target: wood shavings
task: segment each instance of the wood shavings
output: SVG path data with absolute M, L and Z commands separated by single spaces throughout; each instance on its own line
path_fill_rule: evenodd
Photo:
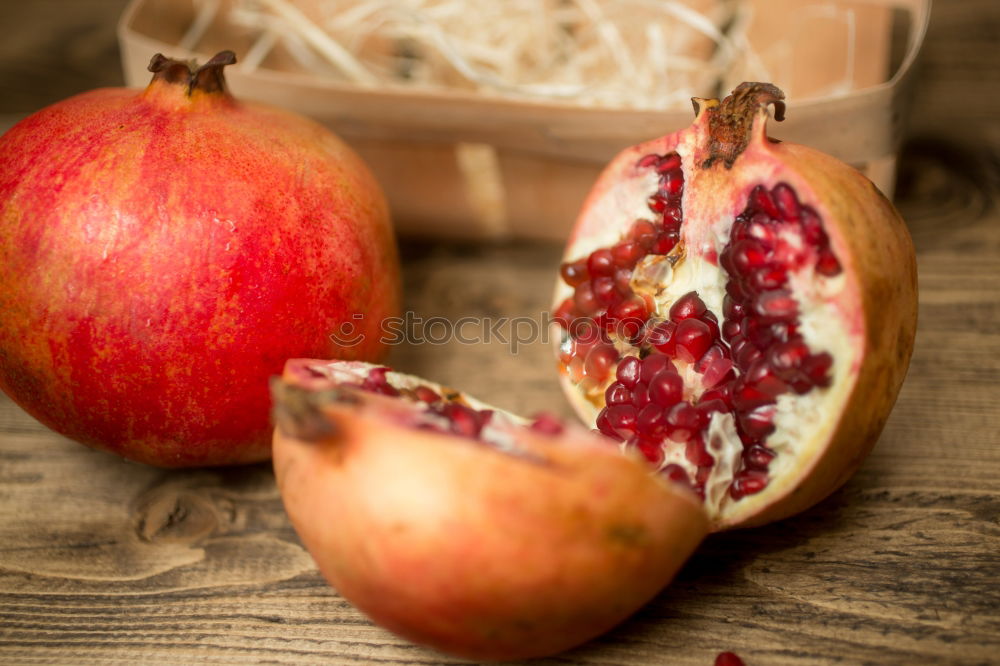
M 742 80 L 778 81 L 789 95 L 842 94 L 867 82 L 871 75 L 860 72 L 855 53 L 859 12 L 865 11 L 865 0 L 781 1 L 782 10 L 765 25 L 753 24 L 761 0 L 447 0 L 195 0 L 196 16 L 181 44 L 192 50 L 214 21 L 252 35 L 254 41 L 241 59 L 244 70 L 271 66 L 282 71 L 297 71 L 369 88 L 386 87 L 465 92 L 517 99 L 621 109 L 687 109 L 691 97 L 723 94 Z M 828 49 L 831 67 L 841 67 L 833 81 L 824 74 L 811 90 L 812 72 L 795 71 L 802 49 Z M 832 42 L 814 37 L 816 32 L 845 35 Z
M 305 72 L 366 87 L 389 86 L 462 91 L 522 99 L 533 99 L 607 108 L 686 108 L 692 96 L 713 93 L 736 51 L 721 29 L 733 15 L 733 0 L 439 0 L 196 0 L 198 18 L 183 40 L 190 46 L 214 18 L 257 35 L 242 61 L 247 70 L 265 66 L 278 49 Z

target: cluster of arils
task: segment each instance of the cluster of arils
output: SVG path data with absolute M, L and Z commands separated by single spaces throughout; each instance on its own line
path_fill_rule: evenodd
M 404 397 L 424 406 L 426 417 L 420 422 L 420 427 L 473 439 L 482 440 L 484 428 L 490 423 L 494 415 L 494 410 L 486 408 L 475 408 L 465 403 L 460 393 L 444 390 L 440 392 L 426 384 L 415 383 L 405 388 L 398 388 L 391 383 L 388 376 L 389 369 L 385 367 L 372 367 L 362 379 L 354 384 L 358 388 L 377 394 L 393 397 Z M 560 435 L 564 429 L 563 423 L 556 417 L 546 412 L 536 416 L 528 425 L 531 430 L 550 435 Z
M 653 304 L 649 297 L 635 293 L 631 283 L 635 267 L 647 255 L 668 255 L 678 245 L 682 220 L 681 204 L 684 182 L 680 156 L 674 153 L 665 156 L 649 155 L 640 162 L 640 168 L 652 168 L 658 173 L 659 188 L 648 200 L 648 207 L 656 220 L 641 219 L 636 221 L 622 240 L 610 247 L 597 249 L 579 260 L 563 264 L 560 271 L 562 279 L 575 290 L 573 295 L 565 299 L 556 310 L 555 319 L 569 330 L 575 325 L 582 326 L 575 339 L 587 339 L 593 337 L 587 326 L 593 321 L 601 331 L 614 332 L 625 338 L 633 338 L 641 332 L 653 309 Z M 582 356 L 579 370 L 589 377 L 594 375 L 586 372 Z
M 634 292 L 636 267 L 647 255 L 667 255 L 670 260 L 684 260 L 681 233 L 684 217 L 681 205 L 684 182 L 680 156 L 675 153 L 642 157 L 636 167 L 657 170 L 660 188 L 647 201 L 655 220 L 637 220 L 618 243 L 562 265 L 561 277 L 575 291 L 557 308 L 556 319 L 567 330 L 560 357 L 569 380 L 592 392 L 604 388 L 604 404 L 595 424 L 602 433 L 635 448 L 672 479 L 687 480 L 698 493 L 704 494 L 706 481 L 717 462 L 707 442 L 713 413 L 730 414 L 744 450 L 728 490 L 734 499 L 761 491 L 768 482 L 768 466 L 776 454 L 765 445 L 774 428 L 775 403 L 780 395 L 791 392 L 802 394 L 829 384 L 832 359 L 827 352 L 812 353 L 801 334 L 798 301 L 790 285 L 789 274 L 807 269 L 829 279 L 842 271 L 815 209 L 800 204 L 793 189 L 785 183 L 752 189 L 745 209 L 734 220 L 727 243 L 706 260 L 719 263 L 726 277 L 721 323 L 696 290 L 682 295 L 669 304 L 657 304 L 649 294 Z M 687 470 L 667 453 L 681 446 Z M 664 318 L 656 308 L 670 307 Z

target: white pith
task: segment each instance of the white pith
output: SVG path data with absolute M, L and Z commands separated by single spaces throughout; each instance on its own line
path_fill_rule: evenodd
M 764 443 L 776 453 L 768 468 L 768 485 L 763 491 L 733 500 L 727 489 L 741 466 L 742 445 L 730 414 L 714 413 L 707 429 L 706 447 L 717 460 L 705 484 L 705 507 L 718 523 L 731 514 L 748 514 L 787 491 L 801 475 L 797 471 L 810 466 L 834 429 L 853 387 L 852 373 L 856 372 L 862 347 L 859 331 L 848 326 L 838 302 L 848 287 L 844 272 L 831 279 L 814 273 L 815 260 L 808 260 L 803 268 L 789 273 L 789 289 L 799 305 L 799 330 L 811 353 L 828 352 L 834 358 L 829 389 L 816 387 L 802 396 L 792 392 L 780 395 L 774 404 L 763 408 L 773 413 L 774 431 Z M 705 259 L 713 251 L 717 257 L 727 245 L 736 211 L 721 212 L 722 204 L 703 218 L 695 217 L 688 205 L 689 181 L 686 185 L 683 205 L 685 218 L 681 228 L 683 252 L 674 262 L 659 256 L 646 256 L 633 273 L 633 291 L 650 295 L 657 305 L 652 319 L 666 319 L 671 304 L 683 295 L 695 290 L 722 325 L 722 304 L 728 277 L 723 269 Z M 657 176 L 650 172 L 621 182 L 621 187 L 612 187 L 590 205 L 588 231 L 600 230 L 592 236 L 579 235 L 568 249 L 566 260 L 576 260 L 601 247 L 609 247 L 619 241 L 637 218 L 651 219 L 645 198 L 657 188 Z M 586 396 L 576 387 L 567 392 L 579 412 L 593 425 L 603 403 L 603 390 L 615 380 L 614 375 Z M 696 469 L 684 456 L 685 445 L 668 439 L 663 442 L 664 459 L 659 467 L 677 463 L 694 479 Z M 692 386 L 700 387 L 700 381 L 689 365 L 674 361 L 685 381 L 685 400 Z M 561 282 L 556 292 L 556 304 L 573 293 L 569 286 Z M 683 143 L 675 148 L 687 164 L 687 150 Z M 770 189 L 776 182 L 770 174 L 761 182 Z M 563 383 L 572 387 L 572 381 L 563 375 Z

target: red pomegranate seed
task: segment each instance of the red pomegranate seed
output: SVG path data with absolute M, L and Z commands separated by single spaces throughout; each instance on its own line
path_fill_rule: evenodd
M 622 299 L 622 295 L 618 292 L 613 277 L 602 276 L 592 279 L 591 285 L 594 296 L 599 303 L 604 306 L 610 306 L 617 303 Z
M 604 380 L 607 376 L 611 368 L 618 359 L 618 353 L 613 346 L 603 343 L 595 346 L 587 355 L 585 362 L 584 371 L 586 376 L 599 382 Z
M 699 400 L 702 404 L 717 401 L 722 402 L 726 407 L 726 411 L 732 408 L 732 403 L 731 390 L 732 382 L 730 381 L 719 385 L 703 392 Z
M 700 320 L 708 326 L 713 340 L 719 340 L 721 336 L 717 318 L 711 311 L 707 311 L 701 315 Z
M 641 361 L 636 356 L 627 356 L 618 365 L 616 371 L 616 379 L 630 389 L 636 386 L 640 379 Z
M 738 412 L 737 417 L 738 431 L 743 435 L 751 442 L 763 442 L 774 430 L 771 413 L 773 409 L 757 409 L 749 412 Z
M 594 293 L 591 282 L 586 282 L 576 287 L 573 298 L 577 311 L 583 314 L 593 314 L 600 310 L 601 306 Z
M 775 227 L 768 215 L 759 211 L 751 217 L 746 223 L 743 228 L 743 237 L 756 240 L 764 247 L 771 247 L 775 242 L 777 237 Z
M 723 301 L 723 313 L 724 321 L 729 320 L 739 320 L 744 316 L 745 310 L 744 306 L 739 302 L 733 299 L 730 295 L 726 294 Z
M 664 407 L 670 407 L 682 400 L 684 384 L 679 374 L 671 368 L 667 368 L 658 373 L 652 379 L 648 384 L 649 395 L 652 401 Z
M 673 368 L 670 358 L 662 354 L 653 353 L 642 360 L 642 365 L 640 378 L 642 382 L 648 384 L 656 374 L 668 367 Z
M 729 275 L 735 275 L 736 271 L 732 259 L 732 245 L 727 245 L 719 254 L 719 264 L 725 271 Z
M 614 277 L 615 287 L 623 294 L 627 294 L 632 293 L 631 286 L 632 270 L 623 268 L 618 268 L 615 272 Z
M 623 431 L 634 432 L 636 428 L 636 423 L 637 411 L 632 405 L 616 405 L 607 408 L 607 417 L 609 425 L 619 433 Z
M 632 404 L 638 409 L 640 409 L 651 402 L 647 385 L 646 383 L 640 381 L 632 390 Z
M 569 285 L 574 287 L 586 281 L 589 276 L 587 268 L 587 259 L 583 258 L 573 262 L 563 263 L 560 268 L 560 273 L 564 281 Z
M 715 660 L 714 666 L 746 666 L 743 660 L 739 656 L 734 653 L 729 651 L 718 653 Z
M 683 173 L 679 170 L 673 170 L 661 171 L 660 191 L 670 197 L 677 197 L 682 193 L 684 185 Z
M 637 443 L 637 448 L 644 457 L 648 461 L 654 465 L 659 465 L 663 460 L 665 455 L 661 443 L 657 441 L 645 439 L 640 439 Z
M 767 485 L 767 476 L 765 472 L 754 470 L 742 470 L 734 479 L 731 486 L 731 495 L 737 499 L 744 496 L 757 493 L 764 489 Z
M 735 408 L 741 411 L 748 412 L 762 406 L 766 405 L 773 404 L 773 399 L 771 395 L 762 391 L 755 385 L 747 382 L 745 378 L 741 378 L 735 387 L 732 396 L 732 401 Z
M 677 299 L 670 308 L 669 313 L 669 318 L 675 322 L 690 318 L 699 318 L 708 311 L 705 304 L 699 296 L 696 291 L 691 291 Z
M 768 325 L 764 324 L 756 317 L 747 316 L 742 321 L 740 325 L 740 332 L 742 337 L 759 349 L 767 348 L 775 341 L 773 333 L 771 329 Z
M 827 236 L 817 213 L 811 207 L 805 207 L 801 209 L 799 222 L 801 226 L 803 239 L 809 245 L 816 247 L 821 247 L 827 243 Z
M 611 406 L 622 404 L 631 404 L 632 400 L 632 393 L 625 385 L 619 382 L 615 382 L 608 386 L 605 392 L 605 401 L 606 405 Z
M 825 247 L 820 250 L 816 266 L 816 272 L 827 277 L 833 277 L 839 274 L 842 270 L 839 262 L 829 247 Z
M 650 403 L 641 408 L 638 412 L 636 426 L 638 432 L 646 437 L 662 439 L 666 435 L 668 426 L 665 410 L 660 406 L 654 403 Z
M 743 457 L 747 466 L 754 469 L 762 470 L 766 470 L 770 462 L 774 457 L 774 453 L 765 447 L 760 445 L 753 445 L 744 451 Z
M 772 262 L 777 265 L 782 265 L 791 268 L 797 268 L 802 266 L 807 254 L 804 250 L 801 244 L 792 242 L 784 238 L 780 238 L 776 244 L 772 252 Z
M 832 366 L 833 360 L 829 353 L 823 352 L 822 353 L 811 355 L 802 362 L 801 370 L 804 374 L 815 386 L 824 387 L 829 386 L 831 379 L 828 373 Z
M 732 226 L 730 230 L 730 243 L 734 243 L 740 241 L 750 238 L 747 231 L 748 222 L 744 213 L 735 218 Z
M 717 358 L 707 365 L 702 374 L 702 383 L 707 388 L 712 388 L 735 377 L 734 369 L 734 364 L 732 360 L 727 358 Z
M 387 377 L 388 368 L 382 367 L 378 367 L 370 370 L 368 375 L 363 382 L 361 387 L 366 390 L 383 395 L 394 396 L 400 395 L 398 390 L 389 383 Z
M 734 338 L 741 335 L 741 320 L 738 319 L 732 320 L 727 319 L 724 323 L 721 331 L 723 339 L 731 343 Z
M 787 371 L 797 370 L 809 355 L 809 351 L 804 341 L 801 337 L 796 337 L 785 342 L 780 343 L 773 346 L 769 349 L 767 354 L 768 362 L 778 372 L 780 377 L 782 372 Z
M 614 429 L 611 425 L 608 419 L 608 408 L 604 408 L 598 415 L 596 421 L 597 429 L 604 435 L 620 441 L 623 439 Z
M 666 321 L 658 324 L 651 330 L 647 338 L 648 343 L 664 354 L 672 356 L 675 352 L 677 323 L 670 321 Z
M 734 335 L 730 341 L 730 353 L 732 358 L 735 359 L 739 357 L 745 347 L 754 346 L 744 338 L 742 332 L 742 321 L 739 326 L 739 331 Z
M 729 406 L 721 400 L 717 399 L 706 401 L 702 399 L 695 406 L 699 411 L 701 413 L 706 424 L 710 421 L 712 412 L 726 413 L 729 412 Z
M 745 288 L 741 279 L 729 279 L 726 284 L 726 293 L 738 302 L 745 303 L 752 298 L 753 292 L 749 291 Z
M 696 371 L 702 373 L 717 359 L 730 358 L 729 350 L 720 343 L 714 343 L 694 366 Z
M 789 321 L 794 320 L 798 313 L 797 302 L 787 290 L 781 289 L 763 292 L 754 299 L 753 309 L 757 314 L 770 320 Z
M 748 239 L 739 241 L 731 246 L 731 258 L 732 264 L 736 272 L 742 274 L 746 274 L 759 269 L 770 266 L 770 252 L 755 240 Z
M 439 402 L 441 398 L 439 394 L 429 387 L 423 385 L 419 385 L 414 390 L 414 395 L 419 400 L 431 404 Z
M 744 376 L 744 380 L 749 384 L 753 385 L 759 392 L 774 398 L 787 391 L 787 386 L 775 373 L 767 362 L 765 358 L 761 357 L 751 365 Z
M 658 234 L 658 230 L 654 224 L 647 220 L 640 219 L 635 221 L 629 232 L 628 237 L 637 242 L 648 250 L 655 242 Z
M 649 314 L 646 303 L 639 295 L 634 295 L 624 300 L 622 300 L 609 310 L 609 315 L 614 318 L 620 320 L 625 320 L 632 319 L 637 320 L 640 324 L 645 323 Z
M 775 204 L 782 218 L 786 221 L 793 221 L 798 220 L 800 211 L 800 205 L 796 195 L 790 186 L 785 183 L 779 183 L 773 188 L 771 193 Z
M 544 412 L 537 415 L 530 426 L 531 430 L 545 434 L 552 435 L 560 435 L 564 430 L 564 426 L 561 420 L 551 413 Z
M 707 420 L 704 414 L 688 402 L 682 402 L 673 406 L 669 411 L 667 417 L 668 423 L 675 427 L 687 429 L 693 432 L 697 432 L 703 429 L 707 424 Z
M 763 185 L 757 185 L 751 193 L 748 199 L 750 208 L 764 213 L 770 217 L 776 219 L 780 219 L 780 213 L 772 198 Z
M 676 153 L 671 153 L 661 158 L 656 165 L 656 170 L 661 173 L 677 170 L 681 167 L 681 157 Z
M 686 319 L 678 323 L 672 340 L 677 358 L 686 362 L 693 363 L 702 357 L 712 344 L 713 340 L 711 329 L 703 321 L 696 319 Z
M 677 204 L 669 205 L 668 201 L 668 206 L 663 212 L 662 219 L 665 230 L 672 233 L 679 233 L 680 227 L 683 220 L 683 215 L 681 207 Z
M 666 198 L 659 194 L 653 194 L 647 200 L 648 209 L 655 213 L 662 214 L 669 204 Z
M 765 291 L 779 288 L 785 285 L 787 281 L 787 273 L 784 268 L 779 267 L 773 268 L 769 268 L 765 267 L 751 273 L 746 281 L 748 285 L 756 291 Z
M 615 265 L 620 268 L 633 268 L 636 264 L 646 253 L 645 249 L 638 243 L 634 241 L 622 241 L 611 248 L 612 259 Z
M 679 234 L 675 231 L 665 230 L 659 233 L 655 242 L 650 249 L 650 253 L 656 255 L 667 255 L 675 247 L 679 239 Z
M 591 278 L 599 276 L 613 276 L 615 268 L 613 258 L 610 250 L 606 248 L 601 248 L 591 253 L 588 258 L 587 263 L 587 268 Z
M 756 361 L 763 355 L 761 351 L 750 342 L 746 342 L 741 348 L 739 354 L 735 354 L 733 359 L 739 369 L 746 371 Z
M 458 435 L 471 438 L 478 438 L 484 423 L 492 413 L 488 411 L 485 417 L 472 408 L 456 403 L 447 403 L 442 411 L 443 415 L 449 419 L 452 432 Z
M 703 441 L 697 436 L 687 440 L 685 447 L 685 458 L 692 464 L 699 467 L 709 467 L 715 464 L 715 458 L 709 454 L 706 449 Z
M 568 329 L 575 316 L 575 304 L 572 298 L 567 298 L 558 306 L 553 315 L 553 320 L 563 328 Z
M 670 480 L 674 482 L 684 483 L 686 485 L 690 486 L 690 479 L 686 471 L 679 464 L 671 463 L 664 467 L 661 473 Z

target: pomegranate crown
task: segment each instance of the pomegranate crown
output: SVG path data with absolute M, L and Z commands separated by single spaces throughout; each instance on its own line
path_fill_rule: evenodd
M 709 157 L 701 164 L 702 168 L 710 168 L 720 157 L 727 168 L 731 168 L 736 159 L 745 149 L 749 143 L 754 122 L 757 117 L 762 115 L 766 118 L 768 106 L 773 105 L 775 120 L 781 122 L 784 118 L 785 106 L 783 92 L 773 84 L 756 82 L 743 82 L 721 102 L 717 99 L 691 98 L 697 118 L 707 114 L 710 140 L 708 149 Z
M 153 81 L 160 80 L 170 84 L 186 86 L 186 95 L 191 96 L 196 90 L 208 93 L 226 93 L 226 86 L 222 68 L 237 62 L 235 53 L 230 50 L 223 50 L 199 67 L 194 67 L 194 63 L 170 58 L 158 53 L 151 60 L 147 69 L 154 74 Z

